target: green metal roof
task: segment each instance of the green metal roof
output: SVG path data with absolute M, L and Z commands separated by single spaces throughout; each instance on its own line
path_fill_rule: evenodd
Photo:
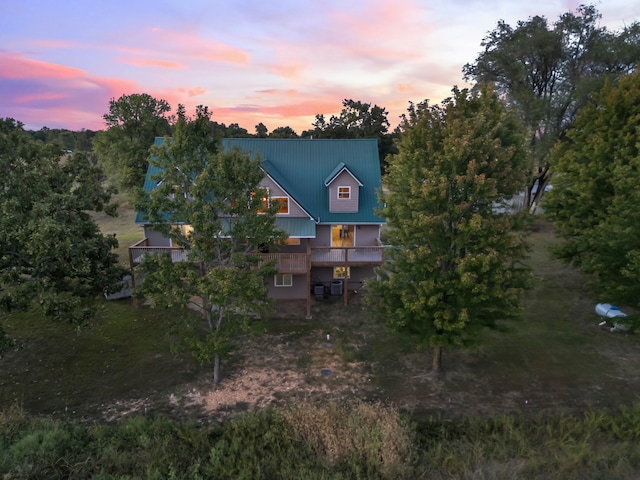
M 379 156 L 376 139 L 293 139 L 231 138 L 222 140 L 224 150 L 236 147 L 255 155 L 260 153 L 265 171 L 319 223 L 383 223 L 384 219 L 376 216 L 374 210 L 380 206 L 376 193 L 381 187 Z M 327 178 L 340 172 L 345 167 L 361 184 L 359 195 L 359 209 L 357 213 L 329 212 L 329 196 L 324 182 Z
M 327 177 L 323 182 L 326 187 L 343 171 L 347 171 L 358 183 L 360 187 L 363 184 L 351 173 L 343 162 L 340 162 L 334 169 Z
M 261 155 L 263 169 L 277 183 L 313 218 L 277 217 L 278 226 L 288 232 L 290 237 L 315 237 L 315 223 L 384 223 L 384 219 L 376 215 L 374 210 L 380 207 L 376 193 L 381 187 L 381 179 L 377 143 L 376 139 L 290 139 L 233 138 L 222 140 L 223 149 L 227 150 L 236 147 L 253 155 Z M 329 196 L 324 182 L 332 179 L 344 169 L 348 170 L 361 184 L 359 192 L 359 210 L 355 213 L 341 212 L 337 213 L 329 211 Z M 144 185 L 144 191 L 149 192 L 157 187 L 157 181 L 152 179 L 161 171 L 158 167 L 149 166 Z M 138 212 L 135 223 L 145 223 L 145 214 Z M 164 138 L 156 138 L 155 145 L 162 145 Z
M 314 220 L 309 218 L 289 217 L 276 217 L 276 227 L 287 232 L 290 238 L 315 238 L 316 234 L 316 225 Z

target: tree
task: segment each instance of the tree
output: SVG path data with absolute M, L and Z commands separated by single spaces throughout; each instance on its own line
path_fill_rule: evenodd
M 269 135 L 270 138 L 298 138 L 298 134 L 289 126 L 283 127 L 278 127 L 273 130 Z
M 9 118 L 0 120 L 0 310 L 5 312 L 39 305 L 47 316 L 80 323 L 87 321 L 93 313 L 94 299 L 106 290 L 111 291 L 126 272 L 118 263 L 117 255 L 112 250 L 117 247 L 117 240 L 111 236 L 104 236 L 88 212 L 104 210 L 115 215 L 114 205 L 109 204 L 112 191 L 103 187 L 104 177 L 100 168 L 89 162 L 85 154 L 65 155 L 57 144 L 44 145 L 31 139 L 19 122 Z
M 141 199 L 140 209 L 159 230 L 172 239 L 172 243 L 189 251 L 189 262 L 173 263 L 169 255 L 151 255 L 142 262 L 143 280 L 135 293 L 152 301 L 153 305 L 189 307 L 201 313 L 199 322 L 186 315 L 180 326 L 186 344 L 202 363 L 214 362 L 214 384 L 220 383 L 220 358 L 229 350 L 230 340 L 237 331 L 246 331 L 251 325 L 252 319 L 264 315 L 270 307 L 264 275 L 275 274 L 274 264 L 262 262 L 257 254 L 264 248 L 275 248 L 286 235 L 275 227 L 275 214 L 280 206 L 275 204 L 265 205 L 266 190 L 258 187 L 264 175 L 259 160 L 237 150 L 218 152 L 212 146 L 211 138 L 202 126 L 209 123 L 207 110 L 199 110 L 195 119 L 179 118 L 173 138 L 165 140 L 164 146 L 153 148 L 152 167 L 159 170 L 157 188 Z
M 454 89 L 452 97 L 439 106 L 429 106 L 427 102 L 411 105 L 402 125 L 403 134 L 398 154 L 390 157 L 388 173 L 382 178 L 385 191 L 381 196 L 382 214 L 387 220 L 386 244 L 390 246 L 376 278 L 369 281 L 368 303 L 393 330 L 413 335 L 421 345 L 434 347 L 433 367 L 436 374 L 442 371 L 441 357 L 443 346 L 463 346 L 471 342 L 484 327 L 498 328 L 498 321 L 517 315 L 520 294 L 527 285 L 529 272 L 520 262 L 526 256 L 527 245 L 523 235 L 524 217 L 504 211 L 505 202 L 523 185 L 526 154 L 522 129 L 514 114 L 506 108 L 493 91 L 486 89 L 474 92 Z
M 144 94 L 123 95 L 116 100 L 112 99 L 109 103 L 109 112 L 103 116 L 108 130 L 99 132 L 94 139 L 94 150 L 100 161 L 104 167 L 116 181 L 118 186 L 132 198 L 143 183 L 148 165 L 147 160 L 150 148 L 153 144 L 156 137 L 170 134 L 170 126 L 166 115 L 171 109 L 167 101 Z
M 640 182 L 640 146 L 637 141 L 640 130 L 640 74 L 636 72 L 621 79 L 617 87 L 609 84 L 584 108 L 562 142 L 558 144 L 551 157 L 556 171 L 552 189 L 545 201 L 545 212 L 554 223 L 557 233 L 563 240 L 562 245 L 554 250 L 559 257 L 592 275 L 590 285 L 598 294 L 609 302 L 618 302 L 639 306 L 638 287 L 640 280 L 640 193 L 638 189 Z
M 394 145 L 394 136 L 388 133 L 389 122 L 387 118 L 388 113 L 385 108 L 349 99 L 344 99 L 342 104 L 343 108 L 339 116 L 331 116 L 328 123 L 323 114 L 316 114 L 316 120 L 312 125 L 316 128 L 302 132 L 302 137 L 327 138 L 377 138 L 380 161 L 383 167 L 386 156 L 395 152 Z
M 578 112 L 587 102 L 591 93 L 599 90 L 607 78 L 613 81 L 620 76 L 635 70 L 640 59 L 640 23 L 634 22 L 617 34 L 597 25 L 600 15 L 594 7 L 581 5 L 575 13 L 566 13 L 550 28 L 545 17 L 536 16 L 525 22 L 520 21 L 515 29 L 502 21 L 482 42 L 483 51 L 473 63 L 464 66 L 465 79 L 472 79 L 480 84 L 489 82 L 495 85 L 499 93 L 505 97 L 511 106 L 519 110 L 522 120 L 529 130 L 532 154 L 526 199 L 531 211 L 535 211 L 552 174 L 552 165 L 549 161 L 549 153 L 556 141 L 563 138 L 575 119 Z
M 268 135 L 268 129 L 264 124 L 260 122 L 259 124 L 255 126 L 256 133 L 256 137 L 261 138 L 266 138 Z

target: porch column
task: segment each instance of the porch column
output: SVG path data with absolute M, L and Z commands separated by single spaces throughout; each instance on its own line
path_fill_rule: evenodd
M 310 239 L 306 237 L 306 283 L 307 287 L 306 300 L 306 319 L 312 319 L 311 312 L 311 254 Z
M 128 249 L 128 250 L 130 266 L 132 291 L 135 290 L 136 286 L 136 268 L 134 264 L 132 250 L 131 252 L 131 248 Z M 138 300 L 134 295 L 133 297 L 133 304 L 134 308 L 138 308 Z
M 345 261 L 344 268 L 343 294 L 343 305 L 348 305 L 348 279 L 349 275 L 348 274 L 347 275 L 349 262 L 348 261 L 348 248 L 345 248 L 344 253 L 345 253 L 344 257 Z

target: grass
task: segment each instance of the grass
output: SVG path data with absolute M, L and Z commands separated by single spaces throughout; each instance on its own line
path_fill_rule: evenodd
M 525 298 L 523 320 L 508 324 L 509 332 L 489 333 L 478 346 L 467 351 L 445 351 L 445 378 L 437 382 L 429 376 L 430 352 L 418 351 L 409 339 L 390 333 L 371 319 L 355 296 L 347 307 L 332 299 L 313 303 L 313 320 L 304 320 L 304 309 L 268 321 L 258 352 L 266 354 L 273 342 L 284 342 L 287 349 L 297 349 L 293 366 L 314 373 L 331 361 L 338 370 L 360 361 L 372 375 L 368 404 L 334 403 L 296 403 L 287 408 L 241 414 L 220 426 L 195 424 L 205 416 L 169 400 L 173 393 L 196 385 L 207 372 L 187 356 L 171 355 L 167 324 L 183 311 L 135 308 L 130 300 L 106 302 L 89 329 L 77 330 L 69 325 L 44 321 L 35 311 L 3 316 L 2 326 L 22 343 L 23 350 L 9 353 L 0 362 L 0 472 L 11 478 L 109 478 L 116 476 L 159 478 L 463 478 L 636 478 L 640 463 L 637 442 L 640 438 L 640 345 L 634 335 L 612 334 L 600 328 L 593 309 L 597 301 L 583 289 L 584 277 L 550 257 L 546 248 L 556 240 L 547 227 L 533 233 L 534 248 L 530 261 L 539 282 Z M 130 210 L 120 218 L 99 218 L 104 233 L 117 233 L 122 249 L 139 239 Z M 335 386 L 338 375 L 326 381 L 309 374 L 309 385 Z M 135 410 L 148 415 L 121 420 L 121 413 Z M 395 404 L 411 414 L 412 424 L 396 409 L 384 405 Z M 136 399 L 144 405 L 127 405 L 127 399 Z M 331 348 L 326 348 L 326 332 L 331 334 Z M 237 358 L 232 368 L 242 365 Z
M 640 438 L 640 405 L 611 412 L 591 409 L 578 416 L 540 416 L 525 418 L 520 416 L 468 417 L 451 420 L 435 417 L 419 422 L 412 422 L 397 410 L 378 404 L 314 404 L 303 402 L 291 407 L 241 414 L 220 426 L 200 426 L 192 422 L 176 422 L 163 417 L 153 418 L 137 416 L 116 423 L 87 425 L 30 417 L 17 407 L 0 413 L 0 473 L 6 478 L 66 478 L 71 479 L 94 478 L 224 478 L 269 479 L 274 478 L 337 479 L 511 479 L 635 479 L 640 465 L 637 443 Z
M 76 329 L 71 325 L 44 321 L 37 311 L 7 315 L 3 319 L 3 325 L 9 335 L 17 338 L 22 346 L 21 350 L 9 353 L 3 358 L 0 373 L 0 409 L 16 403 L 29 411 L 41 414 L 100 416 L 109 403 L 119 398 L 131 398 L 178 386 L 195 379 L 198 369 L 189 356 L 177 356 L 170 353 L 170 340 L 166 334 L 168 318 L 183 312 L 154 310 L 143 308 L 135 309 L 129 299 L 106 303 L 88 328 Z
M 116 234 L 119 243 L 119 247 L 117 251 L 122 265 L 129 267 L 128 247 L 138 241 L 143 239 L 143 229 L 135 224 L 135 220 L 136 214 L 125 197 L 122 195 L 117 195 L 112 199 L 119 203 L 118 213 L 118 217 L 111 217 L 102 212 L 92 214 L 94 219 L 100 226 L 102 232 L 106 235 Z

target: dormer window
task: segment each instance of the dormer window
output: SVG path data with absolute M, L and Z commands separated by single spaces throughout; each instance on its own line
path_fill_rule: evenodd
M 289 214 L 289 199 L 288 197 L 280 196 L 274 196 L 270 198 L 271 202 L 277 202 L 279 206 L 278 214 Z
M 337 198 L 340 199 L 347 199 L 347 200 L 351 198 L 351 187 L 349 186 L 338 186 L 337 193 Z
M 329 197 L 329 211 L 333 213 L 341 212 L 350 213 L 357 213 L 359 206 L 359 190 L 363 185 L 344 163 L 340 162 L 334 169 L 325 179 L 324 183 L 327 188 L 327 192 Z

